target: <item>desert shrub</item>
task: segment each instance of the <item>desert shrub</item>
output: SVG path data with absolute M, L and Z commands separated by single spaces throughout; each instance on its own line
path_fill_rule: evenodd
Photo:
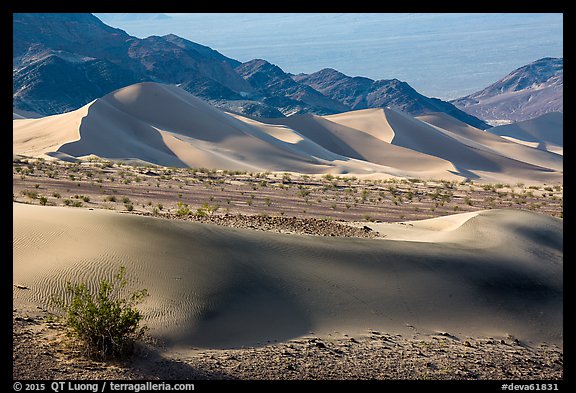
M 20 192 L 22 193 L 21 194 L 26 196 L 32 199 L 37 199 L 38 197 L 38 193 L 35 191 L 24 190 Z
M 196 212 L 196 216 L 202 217 L 207 216 L 212 216 L 220 207 L 218 204 L 214 205 L 210 205 L 206 203 L 201 206 L 203 207 L 198 208 Z
M 298 195 L 304 198 L 305 197 L 309 195 L 310 194 L 310 190 L 305 188 L 303 188 L 298 191 Z
M 129 203 L 126 203 L 124 204 L 127 211 L 133 211 L 134 207 L 133 208 L 133 204 Z
M 47 204 L 48 200 L 46 197 L 42 196 L 39 199 L 41 205 L 45 206 Z
M 191 215 L 192 213 L 193 212 L 189 209 L 188 204 L 178 201 L 177 203 L 178 209 L 176 210 L 176 214 L 180 216 Z
M 69 336 L 78 339 L 81 347 L 87 355 L 101 359 L 117 358 L 132 353 L 134 341 L 140 339 L 147 330 L 146 326 L 139 326 L 143 316 L 135 307 L 149 294 L 146 289 L 136 291 L 126 295 L 124 289 L 128 283 L 125 277 L 125 267 L 121 266 L 113 281 L 101 280 L 97 293 L 91 292 L 85 283 L 75 284 L 68 282 L 66 286 L 67 299 L 56 295 L 52 295 L 52 302 L 58 310 L 64 313 L 64 322 L 68 329 Z

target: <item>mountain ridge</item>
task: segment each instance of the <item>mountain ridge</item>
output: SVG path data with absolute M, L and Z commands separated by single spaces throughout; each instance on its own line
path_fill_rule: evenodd
M 277 66 L 262 59 L 257 59 L 242 63 L 208 47 L 171 34 L 140 39 L 129 35 L 122 30 L 107 25 L 92 14 L 13 14 L 13 39 L 14 43 L 13 62 L 13 90 L 15 109 L 33 111 L 48 115 L 79 108 L 92 100 L 102 95 L 102 91 L 85 77 L 71 72 L 67 87 L 81 85 L 86 86 L 84 96 L 56 97 L 50 103 L 48 98 L 52 77 L 45 68 L 29 74 L 26 66 L 49 54 L 71 61 L 82 63 L 89 59 L 101 59 L 121 68 L 126 76 L 125 87 L 141 80 L 179 85 L 189 92 L 220 107 L 249 115 L 266 116 L 288 115 L 297 113 L 332 114 L 352 110 L 351 106 L 298 80 Z M 374 107 L 394 107 L 414 115 L 437 110 L 446 111 L 464 121 L 482 129 L 489 126 L 459 110 L 450 103 L 422 96 L 404 82 L 391 79 L 392 83 L 373 81 L 375 85 L 387 85 L 368 94 Z M 122 87 L 119 80 L 112 88 Z M 23 83 L 35 79 L 36 83 Z M 65 69 L 70 64 L 62 64 Z
M 483 89 L 464 97 L 449 101 L 454 105 L 470 114 L 483 119 L 492 125 L 529 120 L 550 112 L 563 112 L 563 58 L 545 57 L 518 68 L 492 84 Z

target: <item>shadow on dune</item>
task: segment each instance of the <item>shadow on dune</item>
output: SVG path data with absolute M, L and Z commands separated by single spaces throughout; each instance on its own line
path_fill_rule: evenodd
M 218 280 L 210 289 L 210 296 L 204 295 L 203 306 L 187 329 L 175 338 L 177 342 L 196 347 L 223 349 L 263 346 L 273 342 L 282 342 L 307 333 L 312 327 L 309 311 L 297 296 L 291 292 L 289 278 L 283 278 L 274 264 L 274 257 L 261 242 L 256 245 L 248 240 L 238 242 L 234 235 L 216 231 L 200 242 L 204 250 L 219 249 L 223 254 L 224 258 Z M 209 264 L 213 266 L 222 262 L 212 259 Z M 254 253 L 254 247 L 262 249 L 260 253 Z M 267 264 L 271 265 L 269 270 Z
M 393 139 L 392 144 L 415 150 L 422 153 L 438 157 L 450 162 L 461 171 L 465 170 L 464 177 L 471 170 L 479 170 L 491 172 L 498 172 L 503 168 L 494 159 L 496 156 L 465 145 L 453 138 L 435 129 L 426 123 L 417 120 L 394 112 L 390 112 L 387 119 L 393 130 L 411 129 L 411 132 L 401 133 L 397 133 Z
M 102 99 L 91 105 L 86 116 L 82 119 L 79 131 L 81 139 L 77 141 L 67 143 L 61 146 L 57 151 L 76 157 L 92 154 L 109 159 L 138 159 L 160 165 L 176 167 L 188 167 L 165 144 L 159 131 L 148 124 L 135 118 L 128 116 Z
M 280 291 L 278 287 L 260 284 L 254 287 L 247 285 L 236 285 L 228 289 L 226 295 L 216 304 L 203 312 L 192 330 L 187 332 L 190 336 L 180 338 L 189 345 L 215 349 L 226 349 L 263 346 L 275 342 L 283 342 L 305 334 L 311 330 L 311 324 L 309 316 L 301 306 Z

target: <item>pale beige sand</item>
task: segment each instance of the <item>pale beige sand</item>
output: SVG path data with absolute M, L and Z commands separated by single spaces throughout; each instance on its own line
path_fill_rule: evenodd
M 466 126 L 447 116 L 427 117 L 428 123 L 389 108 L 357 111 L 322 117 L 309 115 L 259 120 L 222 111 L 177 87 L 147 82 L 130 86 L 109 94 L 76 111 L 40 119 L 13 119 L 14 154 L 71 158 L 93 155 L 105 158 L 154 163 L 165 166 L 186 167 L 201 167 L 236 170 L 289 172 L 315 174 L 346 174 L 369 178 L 410 177 L 457 180 L 562 183 L 562 159 L 559 155 L 521 145 Z
M 76 111 L 56 116 L 51 116 L 38 120 L 13 120 L 14 153 L 34 155 L 63 153 L 75 157 L 91 155 L 115 159 L 134 159 L 166 166 L 187 167 L 204 167 L 222 169 L 267 170 L 312 173 L 344 172 L 377 173 L 395 172 L 395 168 L 387 168 L 373 163 L 356 160 L 333 153 L 310 141 L 278 138 L 272 133 L 246 121 L 241 121 L 174 86 L 162 85 L 154 83 L 140 83 L 114 92 Z M 35 131 L 38 135 L 39 143 L 31 136 Z M 49 136 L 49 142 L 43 142 Z
M 507 138 L 514 142 L 524 144 L 528 146 L 535 146 L 539 149 L 552 152 L 563 156 L 563 113 L 559 112 L 551 112 L 533 119 L 506 125 L 497 126 L 489 129 L 490 133 Z
M 466 240 L 475 241 L 474 235 L 468 231 L 463 231 L 453 232 L 457 230 L 470 219 L 477 216 L 480 212 L 468 212 L 435 218 L 416 221 L 410 221 L 390 223 L 359 222 L 351 224 L 358 227 L 366 226 L 385 236 L 386 240 L 396 240 L 416 242 L 454 242 L 457 234 L 459 241 Z
M 328 120 L 341 125 L 360 130 L 386 142 L 391 143 L 395 135 L 393 128 L 388 123 L 383 109 L 377 108 L 379 109 L 368 109 L 355 111 L 332 115 L 323 116 Z
M 389 143 L 393 135 L 387 135 L 383 132 L 379 133 L 375 131 L 378 127 L 388 125 L 381 119 L 382 110 L 365 110 L 324 117 L 313 115 L 296 115 L 286 118 L 261 121 L 285 125 L 295 130 L 301 135 L 313 141 L 331 151 L 341 155 L 398 169 L 407 176 L 430 178 L 457 178 L 450 173 L 457 170 L 451 162 L 443 159 Z M 343 119 L 350 120 L 347 124 L 365 127 L 362 129 L 352 128 L 344 124 Z M 362 121 L 356 123 L 351 121 L 357 117 Z M 338 119 L 342 124 L 327 119 Z M 372 115 L 372 125 L 368 122 Z
M 475 128 L 452 117 L 444 113 L 435 113 L 416 117 L 418 119 L 437 127 L 465 144 L 478 149 L 497 154 L 516 160 L 545 168 L 550 168 L 559 171 L 563 171 L 563 158 L 555 154 L 549 154 L 549 151 L 544 151 L 537 149 L 538 145 L 531 145 L 528 143 L 514 143 L 514 141 L 499 136 L 490 132 Z M 563 127 L 560 125 L 560 131 Z
M 509 210 L 494 210 L 415 224 L 415 241 L 411 241 L 407 228 L 402 240 L 334 238 L 299 235 L 288 235 L 123 214 L 107 211 L 14 204 L 13 239 L 13 283 L 29 289 L 14 288 L 14 302 L 45 305 L 51 294 L 63 290 L 66 281 L 86 281 L 93 285 L 106 276 L 110 278 L 119 265 L 125 265 L 135 288 L 147 288 L 151 295 L 141 307 L 152 335 L 166 341 L 171 348 L 219 348 L 264 345 L 269 341 L 283 341 L 312 333 L 316 335 L 365 333 L 369 329 L 393 333 L 446 331 L 454 335 L 504 337 L 509 334 L 526 341 L 562 343 L 563 261 L 563 220 L 528 212 Z M 442 239 L 426 242 L 422 231 L 428 231 L 431 238 L 441 233 Z
M 25 119 L 13 120 L 13 154 L 23 154 L 31 156 L 41 156 L 45 153 L 58 151 L 65 144 L 71 142 L 80 140 L 80 134 L 79 130 L 83 119 L 87 114 L 89 105 L 75 111 L 57 115 L 49 116 L 37 119 Z
M 427 154 L 442 158 L 451 162 L 457 167 L 460 173 L 466 174 L 473 180 L 481 179 L 493 182 L 502 181 L 508 182 L 512 179 L 525 179 L 538 182 L 557 182 L 562 176 L 558 169 L 534 165 L 503 154 L 506 149 L 498 151 L 490 146 L 484 147 L 481 139 L 474 140 L 470 138 L 470 132 L 465 139 L 460 137 L 458 132 L 449 132 L 421 121 L 396 110 L 390 109 L 384 109 L 387 120 L 394 129 L 403 129 L 402 133 L 397 132 L 391 143 Z M 556 163 L 555 159 L 551 160 Z

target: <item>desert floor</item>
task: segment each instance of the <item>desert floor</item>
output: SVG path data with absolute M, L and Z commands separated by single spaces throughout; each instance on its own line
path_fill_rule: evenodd
M 202 168 L 191 169 L 135 166 L 98 159 L 92 162 L 72 163 L 21 158 L 15 158 L 13 165 L 13 201 L 38 204 L 45 198 L 44 204 L 50 206 L 71 206 L 114 210 L 142 214 L 197 220 L 207 220 L 225 225 L 228 220 L 222 218 L 225 214 L 243 218 L 229 225 L 243 225 L 241 221 L 250 220 L 249 226 L 271 217 L 317 219 L 325 221 L 392 222 L 425 219 L 459 213 L 501 208 L 509 208 L 533 211 L 562 218 L 563 210 L 563 185 L 507 184 L 502 183 L 488 184 L 440 180 L 430 181 L 415 179 L 364 180 L 351 176 L 313 176 L 290 173 L 215 171 Z M 192 214 L 202 210 L 208 218 L 187 213 L 186 206 Z
M 23 307 L 13 311 L 13 378 L 20 380 L 210 380 L 218 379 L 243 380 L 479 380 L 563 380 L 563 349 L 555 344 L 527 345 L 512 337 L 497 339 L 486 337 L 458 337 L 447 334 L 430 335 L 415 333 L 408 335 L 393 335 L 372 330 L 353 337 L 331 337 L 319 338 L 311 335 L 281 343 L 272 343 L 266 346 L 231 350 L 199 350 L 182 354 L 175 352 L 166 353 L 158 343 L 141 344 L 132 358 L 115 362 L 100 362 L 88 359 L 76 353 L 66 344 L 63 327 L 53 322 L 46 322 L 47 313 L 39 309 Z
M 98 159 L 77 163 L 13 157 L 13 203 L 24 221 L 15 224 L 15 279 L 13 313 L 13 379 L 320 379 L 434 379 L 563 380 L 562 328 L 555 325 L 561 317 L 561 248 L 562 236 L 556 218 L 563 218 L 563 185 L 488 184 L 410 179 L 367 180 L 344 176 L 311 176 L 293 173 L 257 173 L 126 165 Z M 190 305 L 195 320 L 182 320 L 183 327 L 198 324 L 204 314 L 194 307 L 214 308 L 226 317 L 221 321 L 202 321 L 208 339 L 179 348 L 152 335 L 138 346 L 136 355 L 123 361 L 104 363 L 86 359 L 66 343 L 63 326 L 49 320 L 50 311 L 39 302 L 50 274 L 79 271 L 90 265 L 89 275 L 102 273 L 92 260 L 100 258 L 106 267 L 125 249 L 110 247 L 110 255 L 98 255 L 126 222 L 129 216 L 143 225 L 119 243 L 142 242 L 142 259 L 153 258 L 146 250 L 156 227 L 166 229 L 166 238 L 157 240 L 175 247 L 168 252 L 185 256 L 194 246 L 167 242 L 170 235 L 196 234 L 198 245 L 204 239 L 233 239 L 220 250 L 216 242 L 205 251 L 217 261 L 218 272 L 212 271 L 212 265 L 198 266 L 191 278 L 206 270 L 215 275 L 212 281 L 196 281 L 198 306 Z M 230 289 L 245 301 L 277 316 L 269 307 L 291 306 L 284 294 L 294 290 L 310 310 L 288 309 L 286 313 L 301 314 L 323 328 L 316 330 L 280 319 L 282 338 L 260 341 L 249 335 L 225 348 L 212 345 L 223 331 L 240 320 L 223 294 Z M 365 318 L 371 308 L 378 307 L 378 293 L 362 292 L 362 283 L 375 284 L 371 276 L 380 272 L 373 259 L 387 254 L 404 256 L 410 274 L 402 272 L 400 262 L 393 265 L 396 276 L 414 292 L 390 292 L 392 306 L 395 296 L 409 304 L 398 305 L 390 317 L 394 325 L 411 316 L 423 324 L 405 324 L 398 330 L 355 324 L 353 312 L 348 322 L 350 329 L 330 328 L 343 307 L 367 307 L 356 311 L 359 319 Z M 466 279 L 476 286 L 477 275 L 497 273 L 481 266 L 482 241 L 487 240 L 488 260 L 511 269 L 518 263 L 523 264 L 510 280 L 519 280 L 511 296 L 496 293 L 474 302 L 476 309 L 465 310 L 472 297 Z M 437 262 L 462 254 L 471 268 L 458 273 L 463 281 L 455 287 L 455 310 L 445 310 L 443 287 L 448 271 L 419 265 L 413 257 L 433 251 Z M 310 261 L 314 274 L 305 278 L 309 283 L 296 282 L 301 276 L 300 266 L 286 264 L 271 268 L 251 260 L 251 248 L 286 259 L 302 246 L 313 251 Z M 480 321 L 490 315 L 520 335 L 471 330 L 456 317 L 463 311 Z M 541 306 L 551 313 L 537 322 L 528 306 L 512 312 L 520 322 L 508 321 L 509 308 L 518 306 L 532 287 L 548 299 Z M 96 244 L 84 244 L 87 257 L 69 265 L 78 249 L 63 253 L 58 244 L 73 244 L 73 235 L 82 241 L 104 229 L 105 233 Z M 426 312 L 426 288 L 415 285 L 427 273 L 432 273 L 431 285 L 439 289 L 441 300 L 431 300 L 430 307 L 441 312 L 437 317 Z M 354 274 L 344 252 L 366 254 L 367 262 Z M 353 293 L 361 300 L 332 301 L 324 315 L 322 302 L 341 292 Z M 224 261 L 231 255 L 238 255 L 248 272 L 228 271 Z M 44 252 L 34 248 L 54 245 L 44 271 L 34 271 Z M 497 229 L 503 221 L 504 241 L 474 225 L 484 222 Z M 365 241 L 391 241 L 389 250 L 364 251 Z M 354 238 L 340 247 L 335 238 L 324 244 L 307 235 Z M 295 276 L 273 288 L 263 278 L 280 277 L 286 272 Z M 222 232 L 203 225 L 187 228 L 186 220 L 231 227 Z M 260 305 L 248 292 L 252 289 L 274 295 Z M 445 319 L 455 328 L 437 331 L 429 327 Z M 502 298 L 502 309 L 496 312 L 488 308 L 495 297 Z M 307 284 L 319 285 L 317 294 L 301 294 Z M 173 288 L 158 288 L 166 298 L 181 285 L 176 281 Z M 101 212 L 90 225 L 85 218 L 90 210 Z M 160 303 L 148 307 L 159 316 L 166 304 Z M 257 274 L 253 282 L 242 283 L 252 270 Z M 134 216 L 149 216 L 168 220 L 145 221 Z M 550 265 L 538 266 L 539 258 L 550 258 Z M 262 247 L 239 248 L 238 244 L 256 244 Z M 323 266 L 333 259 L 337 270 Z M 151 261 L 147 278 L 154 278 Z M 555 326 L 548 332 L 545 327 L 551 320 Z M 347 288 L 346 279 L 359 280 Z M 60 216 L 62 229 L 53 226 Z M 445 217 L 444 221 L 421 221 Z M 533 222 L 537 232 L 528 231 Z M 209 295 L 218 300 L 211 305 Z M 543 232 L 544 239 L 533 238 Z

